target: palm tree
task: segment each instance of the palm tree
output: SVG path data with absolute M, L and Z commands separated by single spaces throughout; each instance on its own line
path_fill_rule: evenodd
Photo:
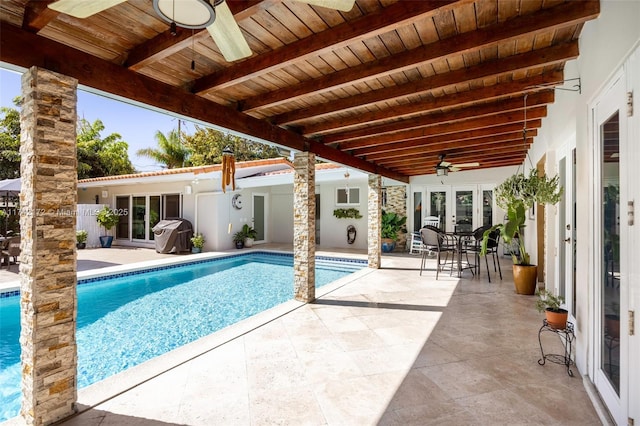
M 180 132 L 174 129 L 169 132 L 166 136 L 160 131 L 156 132 L 155 138 L 159 148 L 145 148 L 137 150 L 137 155 L 144 156 L 150 158 L 169 169 L 188 166 L 190 165 L 190 150 L 181 143 L 180 136 Z

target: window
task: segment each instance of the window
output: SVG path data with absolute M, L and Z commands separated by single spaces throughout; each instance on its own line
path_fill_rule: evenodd
M 360 204 L 359 197 L 359 188 L 337 188 L 336 195 L 336 204 L 341 205 L 355 205 Z

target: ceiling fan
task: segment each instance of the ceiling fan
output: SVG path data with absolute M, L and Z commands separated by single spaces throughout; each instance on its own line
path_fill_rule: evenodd
M 157 14 L 171 25 L 172 34 L 177 26 L 190 29 L 199 29 L 206 28 L 227 61 L 231 62 L 251 56 L 252 52 L 225 0 L 153 0 L 153 5 Z M 74 17 L 83 19 L 122 3 L 127 0 L 59 0 L 52 3 L 47 7 Z M 295 0 L 307 4 L 345 11 L 351 10 L 356 0 Z
M 480 165 L 478 162 L 457 164 L 454 164 L 444 161 L 446 154 L 440 154 L 439 159 L 440 159 L 439 163 L 435 167 L 437 177 L 438 176 L 446 176 L 450 172 L 460 171 L 464 168 L 477 167 Z

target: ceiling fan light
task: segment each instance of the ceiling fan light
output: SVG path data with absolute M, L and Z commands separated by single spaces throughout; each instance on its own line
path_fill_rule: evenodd
M 448 168 L 446 167 L 436 167 L 436 175 L 439 176 L 447 176 L 448 174 Z
M 215 21 L 216 15 L 214 8 L 208 0 L 153 0 L 153 7 L 159 17 L 169 23 L 175 22 L 176 25 L 188 29 L 203 29 L 210 25 Z

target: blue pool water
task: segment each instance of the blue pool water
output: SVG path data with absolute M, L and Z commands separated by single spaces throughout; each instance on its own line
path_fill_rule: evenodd
M 78 386 L 83 387 L 103 379 L 291 299 L 293 292 L 293 261 L 290 255 L 254 253 L 246 255 L 236 256 L 114 278 L 79 281 L 78 292 L 77 340 L 78 358 Z M 0 298 L 0 422 L 18 414 L 20 403 L 20 327 L 19 296 Z M 343 277 L 365 266 L 363 262 L 337 262 L 324 257 L 316 260 L 316 286 L 319 287 Z

